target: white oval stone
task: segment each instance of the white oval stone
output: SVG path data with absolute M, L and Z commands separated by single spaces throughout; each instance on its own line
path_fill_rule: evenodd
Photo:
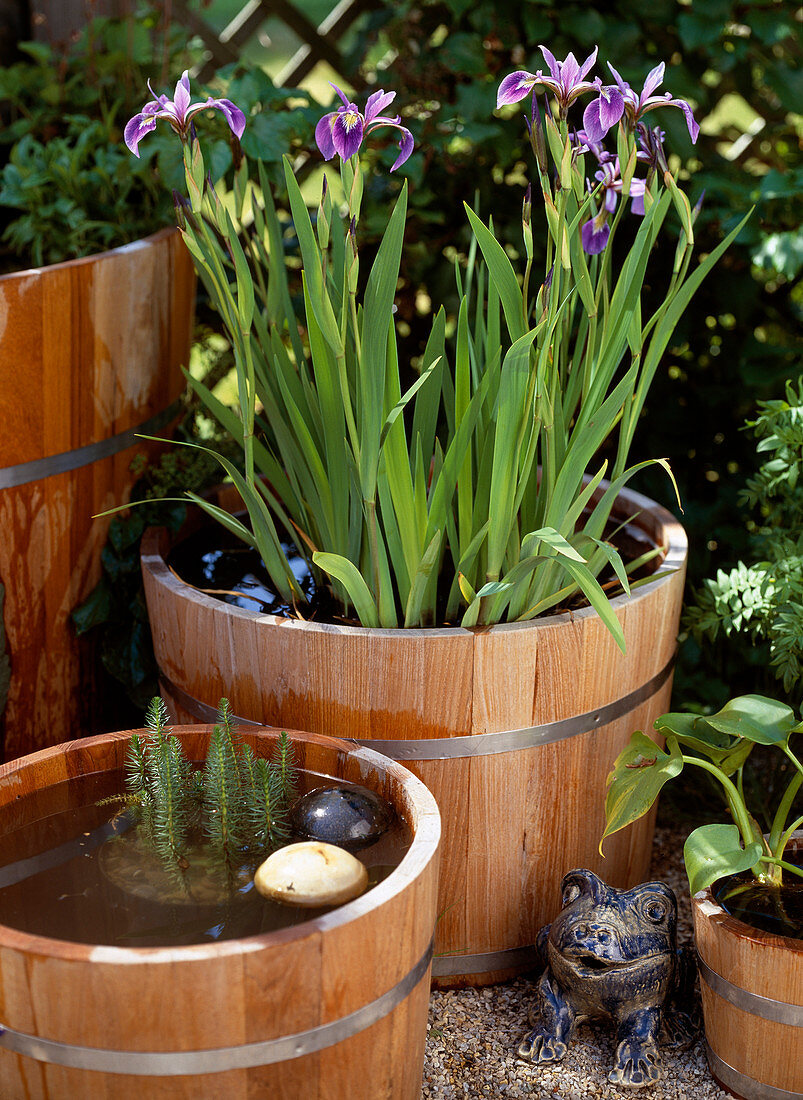
M 254 882 L 259 894 L 284 904 L 302 907 L 316 907 L 342 904 L 359 896 L 368 884 L 368 870 L 355 856 L 343 849 L 327 843 L 315 841 L 305 841 L 280 848 L 265 860 L 255 872 Z

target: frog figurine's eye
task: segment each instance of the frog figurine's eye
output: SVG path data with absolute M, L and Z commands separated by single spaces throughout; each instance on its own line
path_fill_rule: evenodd
M 566 886 L 563 892 L 562 900 L 562 904 L 564 907 L 570 904 L 578 898 L 581 892 L 580 887 L 575 883 L 571 883 Z
M 655 923 L 661 923 L 664 919 L 668 910 L 667 902 L 659 898 L 653 898 L 646 901 L 642 908 L 644 914 L 647 919 Z

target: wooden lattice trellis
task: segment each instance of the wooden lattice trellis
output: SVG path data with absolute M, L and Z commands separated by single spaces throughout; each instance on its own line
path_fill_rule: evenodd
M 203 81 L 209 79 L 217 68 L 238 60 L 244 47 L 254 38 L 268 18 L 278 19 L 288 27 L 302 43 L 275 78 L 277 85 L 294 87 L 322 60 L 356 88 L 363 88 L 364 82 L 358 70 L 345 59 L 340 46 L 343 37 L 363 13 L 383 7 L 382 0 L 339 0 L 319 25 L 314 24 L 289 0 L 244 0 L 238 14 L 219 32 L 186 0 L 160 0 L 166 17 L 183 25 L 189 33 L 201 39 L 209 53 L 197 75 Z M 132 10 L 132 0 L 31 0 L 32 33 L 45 41 L 63 42 L 95 15 L 124 15 Z
M 340 49 L 340 40 L 361 14 L 379 6 L 378 0 L 341 0 L 317 27 L 300 10 L 287 0 L 247 0 L 237 15 L 219 34 L 184 0 L 170 0 L 171 16 L 182 23 L 205 43 L 209 56 L 197 74 L 202 81 L 208 79 L 217 68 L 237 60 L 242 49 L 258 31 L 267 18 L 279 18 L 303 43 L 275 78 L 278 85 L 294 87 L 321 61 L 325 61 L 339 74 L 347 78 L 353 86 L 360 87 L 364 83 L 358 71 L 347 63 Z

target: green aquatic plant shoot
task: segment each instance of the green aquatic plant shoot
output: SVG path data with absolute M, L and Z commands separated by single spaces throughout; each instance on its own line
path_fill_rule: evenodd
M 196 769 L 186 757 L 181 743 L 168 726 L 169 719 L 162 699 L 153 698 L 145 717 L 148 734 L 132 736 L 125 763 L 126 802 L 135 806 L 140 814 L 140 834 L 166 865 L 181 876 L 200 841 L 231 868 L 244 856 L 268 853 L 287 840 L 286 816 L 289 805 L 296 792 L 298 779 L 294 746 L 283 731 L 270 760 L 256 757 L 251 747 L 240 743 L 228 701 L 221 699 L 203 770 Z

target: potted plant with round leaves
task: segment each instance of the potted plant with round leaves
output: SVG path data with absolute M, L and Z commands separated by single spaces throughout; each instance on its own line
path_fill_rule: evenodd
M 394 93 L 373 92 L 362 110 L 338 89 L 342 104 L 321 119 L 315 135 L 324 158 L 340 157 L 342 213 L 326 183 L 313 220 L 288 162 L 285 179 L 303 276 L 297 288 L 288 279 L 285 236 L 264 171 L 252 186 L 243 160 L 230 204 L 208 186 L 200 140 L 183 135 L 188 198 L 180 214 L 184 238 L 227 325 L 238 369 L 238 409 L 228 409 L 197 384 L 207 407 L 242 445 L 244 473 L 224 462 L 230 495 L 197 503 L 261 555 L 284 615 L 228 607 L 180 580 L 167 566 L 168 542 L 157 532 L 142 544 L 145 585 L 164 692 L 185 719 L 207 713 L 219 675 L 238 715 L 350 735 L 408 763 L 432 788 L 445 814 L 445 847 L 438 971 L 443 979 L 490 981 L 530 964 L 537 929 L 549 920 L 566 861 L 594 867 L 593 830 L 576 828 L 601 806 L 601 761 L 617 752 L 633 723 L 652 718 L 667 704 L 685 561 L 685 535 L 671 515 L 625 487 L 642 464 L 628 466 L 628 453 L 649 386 L 683 308 L 734 235 L 692 269 L 694 211 L 668 168 L 659 132 L 642 119 L 666 98 L 652 96 L 664 71 L 659 65 L 640 94 L 620 80 L 603 91 L 590 76 L 596 51 L 580 67 L 571 55 L 560 63 L 544 49 L 551 75 L 515 73 L 499 89 L 500 106 L 533 93 L 530 129 L 547 239 L 547 268 L 537 277 L 532 262 L 533 198 L 528 193 L 523 210 L 524 271 L 517 272 L 490 225 L 466 208 L 476 243 L 466 270 L 456 270 L 462 299 L 450 341 L 445 312 L 436 310 L 418 374 L 405 389 L 397 352 L 393 313 L 407 202 L 404 184 L 366 280 L 360 278 L 361 145 L 384 127 L 399 138 L 398 168 L 414 149 L 411 133 L 389 109 Z M 641 290 L 667 215 L 674 206 L 681 220 L 665 299 L 652 315 L 642 317 Z M 636 881 L 647 868 L 651 821 L 617 844 L 615 880 Z M 319 621 L 284 551 L 292 538 L 314 582 L 340 605 L 336 621 Z M 631 523 L 641 543 L 635 560 L 662 563 L 657 573 L 632 583 L 610 535 Z M 131 122 L 130 144 L 137 145 L 168 105 L 154 100 Z M 628 245 L 620 228 L 626 215 L 618 196 L 630 197 L 639 221 Z M 582 95 L 591 98 L 578 132 L 569 117 Z M 617 154 L 603 148 L 608 132 L 616 136 Z M 555 776 L 583 776 L 568 788 Z M 546 93 L 543 117 L 534 93 Z M 293 288 L 304 307 L 294 315 Z
M 649 812 L 663 786 L 689 766 L 702 769 L 720 785 L 733 823 L 701 825 L 690 834 L 684 846 L 684 859 L 691 889 L 709 1060 L 713 1073 L 728 1088 L 747 1098 L 800 1095 L 803 1090 L 803 1070 L 799 1056 L 803 1009 L 803 821 L 798 793 L 803 785 L 803 764 L 791 746 L 803 729 L 790 706 L 762 695 L 736 696 L 714 715 L 667 713 L 656 721 L 653 728 L 666 739 L 663 749 L 639 730 L 614 764 L 606 804 L 607 822 L 603 840 Z M 745 801 L 745 769 L 757 744 L 781 752 L 791 773 L 765 833 Z

